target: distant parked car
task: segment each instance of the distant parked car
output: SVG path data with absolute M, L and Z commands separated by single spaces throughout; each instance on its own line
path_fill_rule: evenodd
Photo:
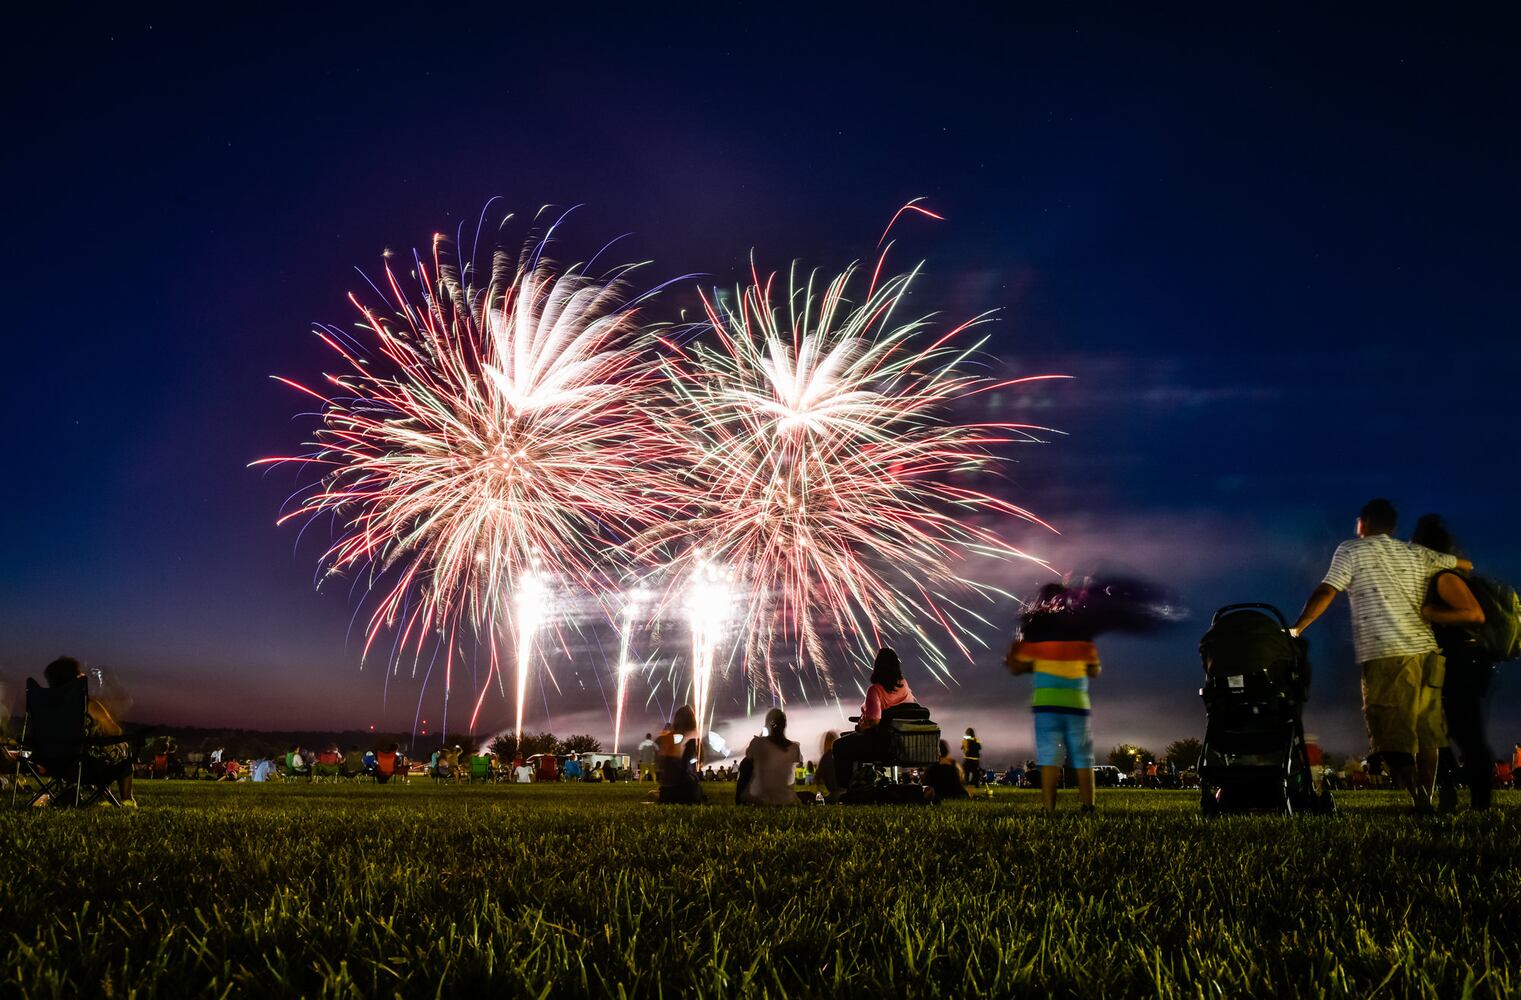
M 1129 777 L 1113 765 L 1095 765 L 1094 774 L 1095 785 L 1099 787 L 1118 787 L 1129 783 Z

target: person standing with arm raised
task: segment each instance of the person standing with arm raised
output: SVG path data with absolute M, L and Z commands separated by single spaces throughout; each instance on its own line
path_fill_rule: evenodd
M 1339 593 L 1347 593 L 1351 607 L 1355 656 L 1360 665 L 1364 717 L 1371 750 L 1388 763 L 1398 783 L 1409 792 L 1416 812 L 1429 813 L 1439 751 L 1448 740 L 1441 702 L 1444 664 L 1435 636 L 1421 612 L 1431 577 L 1443 569 L 1472 569 L 1470 562 L 1396 539 L 1397 511 L 1387 499 L 1374 499 L 1362 507 L 1356 526 L 1357 537 L 1338 546 L 1323 581 L 1314 589 L 1290 632 L 1297 636 L 1324 614 Z

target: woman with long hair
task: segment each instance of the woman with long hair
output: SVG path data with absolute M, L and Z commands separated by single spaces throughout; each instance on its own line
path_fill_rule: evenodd
M 788 739 L 786 734 L 787 718 L 782 708 L 772 708 L 766 713 L 763 733 L 753 738 L 745 752 L 745 762 L 749 764 L 748 779 L 743 790 L 742 802 L 765 805 L 798 805 L 799 801 L 794 786 L 796 765 L 802 761 L 799 744 Z
M 903 676 L 900 658 L 892 648 L 884 647 L 876 654 L 866 696 L 861 708 L 855 731 L 841 736 L 834 745 L 833 763 L 836 781 L 846 790 L 850 787 L 855 763 L 882 757 L 887 751 L 888 734 L 879 727 L 885 712 L 897 706 L 915 702 L 912 693 Z
M 834 753 L 834 747 L 840 735 L 832 729 L 824 733 L 821 742 L 821 752 L 813 777 L 813 784 L 821 789 L 826 802 L 837 802 L 845 790 L 843 785 L 838 781 Z
M 1449 739 L 1461 755 L 1463 776 L 1469 790 L 1471 808 L 1488 809 L 1492 799 L 1492 773 L 1494 756 L 1486 734 L 1487 696 L 1495 673 L 1494 661 L 1482 650 L 1471 628 L 1485 621 L 1484 613 L 1461 570 L 1441 570 L 1431 579 L 1421 614 L 1431 624 L 1445 661 L 1442 699 Z M 1411 542 L 1443 554 L 1461 555 L 1458 544 L 1439 515 L 1427 513 L 1418 520 Z M 1451 748 L 1444 748 L 1439 759 L 1438 787 L 1440 808 L 1447 812 L 1457 807 L 1457 768 Z
M 681 804 L 698 804 L 705 798 L 695 772 L 698 749 L 696 740 L 697 724 L 695 709 L 690 705 L 684 705 L 676 710 L 669 725 L 661 731 L 657 738 L 658 801 L 662 803 Z

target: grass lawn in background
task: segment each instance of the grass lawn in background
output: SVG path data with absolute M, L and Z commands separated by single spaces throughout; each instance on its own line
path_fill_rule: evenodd
M 139 782 L 140 810 L 29 810 L 4 815 L 3 992 L 47 996 L 565 996 L 998 995 L 1369 996 L 1511 995 L 1521 990 L 1516 954 L 1521 938 L 1521 793 L 1499 793 L 1497 811 L 1423 820 L 1407 815 L 1393 793 L 1343 793 L 1336 816 L 1199 818 L 1196 793 L 1141 791 L 1101 793 L 1098 817 L 1040 815 L 1036 793 L 998 790 L 992 799 L 938 807 L 815 807 L 773 810 L 733 807 L 731 785 L 706 786 L 715 803 L 695 808 L 644 805 L 645 786 L 225 785 Z

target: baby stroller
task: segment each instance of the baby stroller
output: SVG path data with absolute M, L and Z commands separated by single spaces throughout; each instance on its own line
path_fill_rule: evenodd
M 1205 681 L 1200 691 L 1209 718 L 1198 768 L 1202 810 L 1206 816 L 1225 812 L 1272 811 L 1287 814 L 1303 811 L 1329 813 L 1335 808 L 1330 787 L 1316 788 L 1305 738 L 1301 709 L 1308 699 L 1311 673 L 1305 640 L 1289 635 L 1283 614 L 1270 604 L 1232 604 L 1217 611 L 1200 645 Z

